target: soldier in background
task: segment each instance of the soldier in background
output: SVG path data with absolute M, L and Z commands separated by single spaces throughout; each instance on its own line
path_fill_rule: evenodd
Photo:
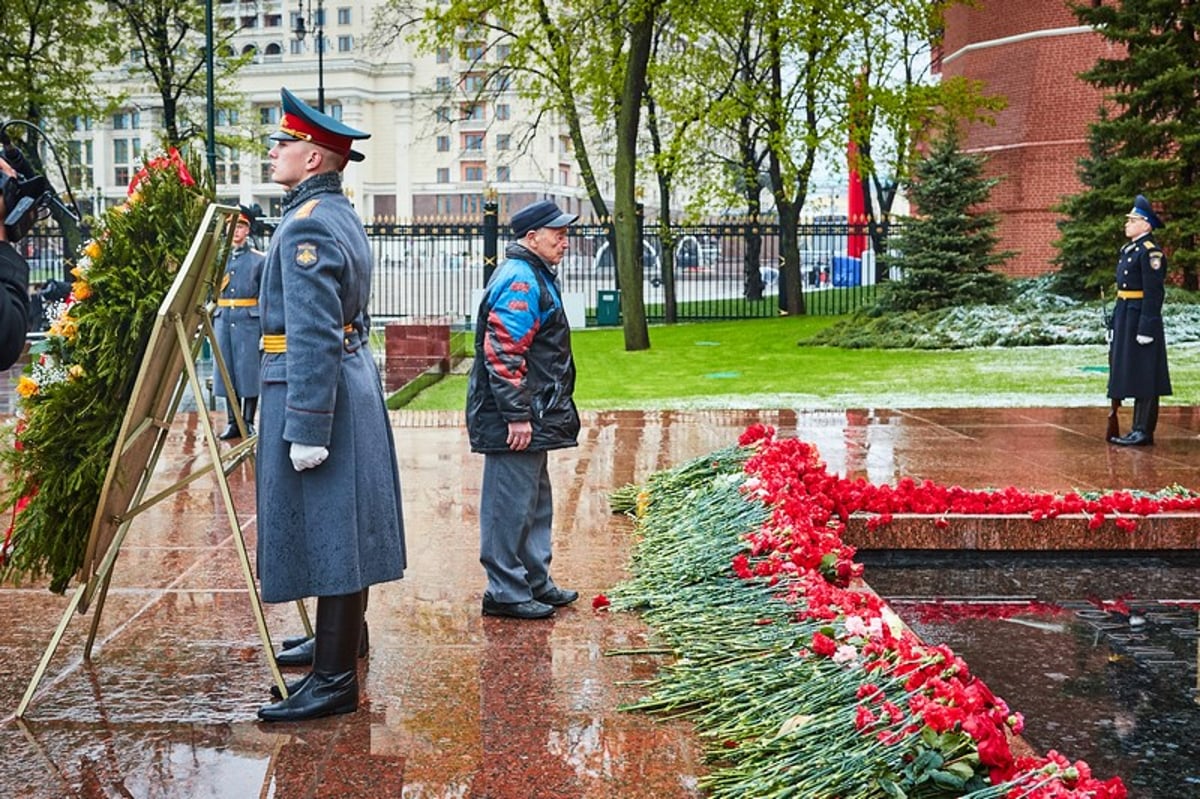
M 1167 262 L 1164 253 L 1152 239 L 1152 231 L 1164 225 L 1144 196 L 1137 195 L 1133 209 L 1126 215 L 1125 234 L 1130 240 L 1121 250 L 1116 272 L 1117 298 L 1113 314 L 1108 397 L 1114 400 L 1134 398 L 1132 430 L 1127 435 L 1109 439 L 1110 443 L 1122 446 L 1144 446 L 1153 444 L 1159 406 L 1159 397 L 1172 394 L 1161 311 L 1164 299 Z
M 216 341 L 229 373 L 231 386 L 227 386 L 219 373 L 214 374 L 214 395 L 225 400 L 228 424 L 219 437 L 223 440 L 238 438 L 240 433 L 236 424 L 231 396 L 241 399 L 241 411 L 249 436 L 255 433 L 253 426 L 259 395 L 261 356 L 259 348 L 262 332 L 258 302 L 260 283 L 265 255 L 251 246 L 250 234 L 255 221 L 255 212 L 245 206 L 239 206 L 240 211 L 233 235 L 233 245 L 222 281 L 214 317 Z

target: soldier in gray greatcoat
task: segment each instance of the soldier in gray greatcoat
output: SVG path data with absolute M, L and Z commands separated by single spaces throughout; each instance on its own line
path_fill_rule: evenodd
M 228 420 L 227 428 L 218 436 L 223 440 L 238 438 L 240 434 L 235 421 L 231 395 L 241 399 L 241 411 L 249 436 L 254 433 L 253 425 L 259 394 L 261 356 L 259 348 L 262 333 L 258 301 L 264 254 L 252 247 L 249 238 L 255 215 L 251 209 L 241 205 L 233 236 L 233 245 L 221 284 L 216 310 L 213 315 L 217 346 L 225 362 L 232 385 L 232 392 L 218 373 L 214 374 L 214 395 L 225 400 Z
M 362 223 L 341 188 L 341 171 L 348 160 L 363 160 L 352 142 L 369 136 L 311 108 L 283 88 L 283 116 L 269 155 L 274 181 L 286 187 L 281 221 L 271 240 L 264 269 L 260 299 L 263 339 L 261 402 L 263 411 L 257 451 L 258 566 L 263 600 L 273 603 L 318 596 L 312 672 L 289 687 L 289 697 L 258 710 L 265 721 L 291 721 L 354 711 L 358 704 L 357 658 L 363 624 L 364 595 L 369 585 L 401 578 L 406 562 L 398 466 L 380 378 L 368 345 L 368 303 L 373 259 Z

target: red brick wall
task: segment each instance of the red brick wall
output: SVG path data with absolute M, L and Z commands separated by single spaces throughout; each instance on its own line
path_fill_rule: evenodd
M 444 373 L 450 370 L 450 324 L 448 320 L 438 319 L 423 321 L 385 324 L 385 372 L 384 377 L 385 389 L 390 392 L 398 390 L 410 381 L 431 368 L 437 367 Z
M 987 174 L 1001 179 L 987 207 L 999 213 L 1000 249 L 1020 252 L 1003 269 L 1012 276 L 1029 277 L 1052 271 L 1058 216 L 1049 209 L 1063 198 L 1082 189 L 1076 174 L 1076 161 L 1087 153 L 1087 125 L 1096 117 L 1102 94 L 1076 77 L 1101 57 L 1119 57 L 1119 51 L 1091 32 L 1074 32 L 1034 38 L 961 52 L 964 46 L 1033 32 L 1078 27 L 1077 21 L 1063 0 L 984 0 L 975 7 L 953 5 L 946 14 L 943 77 L 962 76 L 982 81 L 985 93 L 1005 96 L 1009 105 L 995 116 L 995 125 L 975 124 L 967 128 L 963 149 L 988 156 Z

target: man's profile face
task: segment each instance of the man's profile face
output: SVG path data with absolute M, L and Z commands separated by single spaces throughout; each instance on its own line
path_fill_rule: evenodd
M 243 221 L 237 221 L 233 235 L 233 243 L 235 247 L 241 247 L 248 237 L 250 228 L 248 223 Z
M 309 157 L 313 152 L 313 145 L 303 141 L 276 141 L 268 154 L 270 164 L 272 180 L 290 190 L 301 183 L 307 176 L 307 168 Z
M 559 264 L 567 251 L 569 245 L 568 228 L 553 228 L 543 227 L 530 232 L 525 237 L 523 241 L 528 248 L 550 264 L 555 265 Z
M 1134 239 L 1150 231 L 1151 227 L 1148 221 L 1136 215 L 1131 215 L 1126 217 L 1125 226 L 1125 234 L 1129 239 Z

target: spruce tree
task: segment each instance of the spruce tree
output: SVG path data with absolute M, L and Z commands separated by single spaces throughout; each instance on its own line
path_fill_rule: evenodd
M 1004 276 L 991 270 L 1012 256 L 1010 252 L 996 253 L 995 214 L 978 211 L 978 206 L 987 200 L 998 179 L 983 178 L 984 158 L 963 153 L 953 135 L 947 135 L 935 143 L 929 155 L 916 165 L 908 191 L 920 215 L 906 222 L 901 232 L 889 242 L 892 253 L 885 259 L 886 265 L 900 267 L 903 277 L 891 285 L 881 301 L 881 309 L 888 311 L 926 311 L 951 306 L 1001 302 L 1008 296 L 1008 283 Z
M 1104 91 L 1109 110 L 1090 126 L 1091 156 L 1082 162 L 1080 176 L 1086 187 L 1084 193 L 1059 207 L 1071 217 L 1060 226 L 1064 236 L 1059 242 L 1064 288 L 1086 287 L 1091 295 L 1099 286 L 1111 285 L 1120 235 L 1114 235 L 1137 194 L 1145 194 L 1162 212 L 1169 225 L 1155 239 L 1170 252 L 1170 269 L 1181 275 L 1186 288 L 1197 289 L 1200 263 L 1200 6 L 1175 0 L 1120 0 L 1116 4 L 1075 5 L 1076 17 L 1113 45 L 1114 58 L 1102 58 L 1079 77 Z M 1080 257 L 1079 253 L 1102 246 L 1108 250 L 1106 259 Z

